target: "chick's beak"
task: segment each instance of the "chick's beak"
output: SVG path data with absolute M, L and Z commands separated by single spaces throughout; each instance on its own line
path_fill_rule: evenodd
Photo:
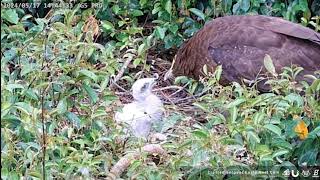
M 150 87 L 153 88 L 157 83 L 156 79 L 155 81 L 154 79 L 151 83 Z
M 151 90 L 157 83 L 157 81 L 158 77 L 154 77 L 156 78 L 152 78 L 150 82 L 150 85 L 149 86 Z

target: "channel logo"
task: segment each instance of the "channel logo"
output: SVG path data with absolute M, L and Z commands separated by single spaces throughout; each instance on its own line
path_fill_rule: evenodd
M 318 178 L 320 177 L 319 173 L 319 169 L 316 169 L 312 171 L 308 170 L 302 170 L 301 172 L 298 170 L 291 170 L 287 169 L 281 174 L 285 177 L 299 177 L 299 175 L 302 175 L 304 177 L 309 177 L 311 176 L 313 178 Z

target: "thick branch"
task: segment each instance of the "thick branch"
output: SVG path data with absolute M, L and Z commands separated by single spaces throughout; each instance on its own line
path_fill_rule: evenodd
M 132 153 L 130 153 L 121 158 L 111 169 L 108 175 L 107 176 L 107 180 L 114 180 L 118 177 L 129 167 L 133 160 L 140 158 L 141 154 L 144 152 L 148 154 L 158 154 L 164 156 L 166 155 L 166 151 L 158 144 L 147 144 L 142 148 L 142 152 L 139 152 L 139 149 L 136 149 L 136 151 Z

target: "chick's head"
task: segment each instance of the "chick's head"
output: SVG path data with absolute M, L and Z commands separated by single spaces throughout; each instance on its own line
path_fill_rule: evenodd
M 137 101 L 144 101 L 148 96 L 152 94 L 152 89 L 153 87 L 156 83 L 157 78 L 143 78 L 138 80 L 133 84 L 132 89 L 133 98 Z

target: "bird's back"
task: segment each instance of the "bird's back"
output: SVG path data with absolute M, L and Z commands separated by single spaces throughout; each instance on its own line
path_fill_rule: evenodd
M 201 70 L 206 63 L 213 71 L 217 65 L 222 65 L 224 73 L 223 76 L 225 81 L 240 81 L 239 77 L 249 79 L 254 78 L 263 66 L 263 59 L 266 54 L 269 54 L 273 60 L 277 70 L 280 71 L 282 67 L 294 64 L 301 66 L 309 73 L 320 69 L 320 35 L 316 32 L 300 25 L 289 22 L 279 18 L 263 16 L 229 16 L 216 19 L 208 23 L 186 43 L 178 51 L 173 71 L 175 75 L 185 75 L 197 78 L 202 74 Z

